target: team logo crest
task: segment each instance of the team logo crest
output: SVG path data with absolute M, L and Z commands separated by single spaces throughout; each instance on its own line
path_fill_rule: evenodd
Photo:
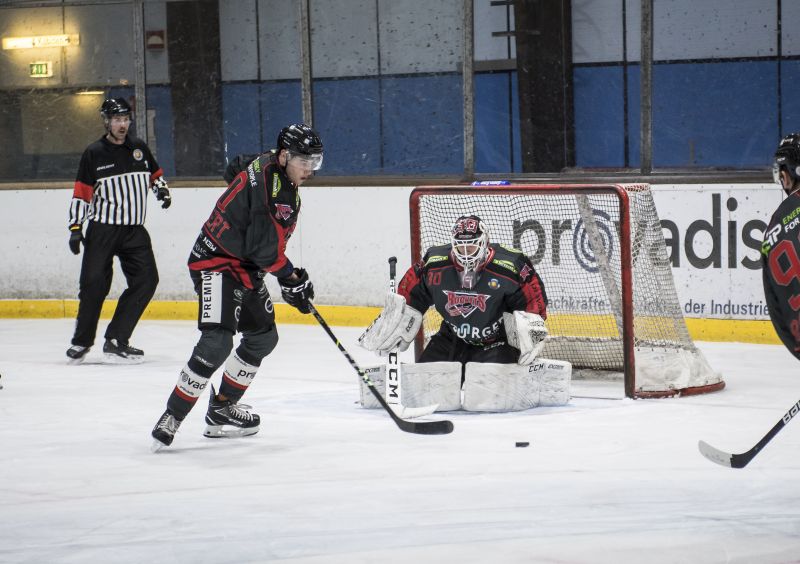
M 142 160 L 144 156 L 142 150 L 138 148 L 134 150 L 132 154 L 133 158 L 137 161 L 141 161 Z
M 496 290 L 500 285 L 498 280 L 493 278 L 488 282 L 488 285 L 491 289 Z
M 454 317 L 459 315 L 466 319 L 470 315 L 477 309 L 486 312 L 486 304 L 490 296 L 485 294 L 475 294 L 443 290 L 448 299 L 445 309 L 449 315 Z
M 525 265 L 520 272 L 520 276 L 523 281 L 527 281 L 531 274 L 532 270 L 528 265 Z
M 275 204 L 276 208 L 276 216 L 278 219 L 285 220 L 289 218 L 292 214 L 293 210 L 291 206 L 284 204 Z

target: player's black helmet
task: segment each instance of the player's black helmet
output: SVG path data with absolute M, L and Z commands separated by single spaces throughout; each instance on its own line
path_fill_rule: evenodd
M 131 115 L 132 109 L 128 102 L 123 98 L 111 98 L 104 101 L 101 107 L 100 112 L 104 119 L 108 119 L 116 115 Z
M 322 166 L 323 152 L 323 145 L 317 133 L 310 126 L 303 124 L 292 124 L 283 128 L 278 135 L 277 144 L 278 150 L 285 149 L 289 151 L 289 158 L 299 157 L 304 163 L 304 165 L 312 170 L 317 170 Z
M 782 170 L 786 170 L 795 183 L 800 177 L 800 133 L 793 133 L 784 137 L 780 142 L 774 156 L 773 169 L 773 178 L 777 184 L 781 184 L 779 172 Z
M 278 149 L 286 149 L 295 154 L 323 154 L 323 145 L 317 133 L 310 127 L 304 124 L 292 124 L 284 127 L 278 135 L 277 144 Z

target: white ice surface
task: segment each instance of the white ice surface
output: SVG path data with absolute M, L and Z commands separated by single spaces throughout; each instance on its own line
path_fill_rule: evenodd
M 0 320 L 0 563 L 194 563 L 303 562 L 326 563 L 498 563 L 535 562 L 637 563 L 796 562 L 800 560 L 800 423 L 789 424 L 745 470 L 722 468 L 701 457 L 696 446 L 699 438 L 729 452 L 747 451 L 800 396 L 800 366 L 782 346 L 700 343 L 712 367 L 723 373 L 728 387 L 716 394 L 665 400 L 574 399 L 566 406 L 509 414 L 434 414 L 453 421 L 456 431 L 443 437 L 403 434 L 382 411 L 358 408 L 357 376 L 319 326 L 282 326 L 279 347 L 264 363 L 245 399 L 262 416 L 262 432 L 252 437 L 228 440 L 202 438 L 205 395 L 184 423 L 171 448 L 152 455 L 149 434 L 199 334 L 191 322 L 141 322 L 131 343 L 146 350 L 147 362 L 137 366 L 103 365 L 98 345 L 83 366 L 69 366 L 64 355 L 74 324 L 69 320 Z M 356 347 L 357 328 L 333 328 L 359 363 L 375 358 Z M 530 441 L 529 448 L 514 448 L 515 441 Z

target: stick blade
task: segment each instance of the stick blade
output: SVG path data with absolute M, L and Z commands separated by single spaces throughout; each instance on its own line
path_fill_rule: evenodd
M 698 443 L 699 450 L 702 455 L 709 460 L 721 466 L 739 468 L 743 466 L 738 466 L 734 464 L 734 455 L 722 451 L 710 445 L 701 439 Z
M 403 424 L 398 423 L 398 426 L 404 431 L 416 434 L 429 435 L 442 435 L 451 433 L 454 429 L 453 423 L 449 420 L 445 420 L 425 422 L 413 422 L 400 420 Z

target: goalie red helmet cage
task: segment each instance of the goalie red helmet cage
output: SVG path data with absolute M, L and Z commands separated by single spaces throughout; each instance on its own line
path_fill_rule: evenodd
M 520 249 L 528 256 L 542 278 L 548 294 L 548 340 L 541 356 L 573 363 L 573 378 L 623 378 L 626 396 L 640 398 L 698 394 L 722 389 L 725 385 L 720 375 L 713 371 L 689 335 L 677 295 L 661 227 L 649 185 L 528 185 L 489 187 L 449 186 L 416 188 L 410 196 L 411 258 L 415 263 L 429 247 L 448 243 L 455 218 L 464 215 L 477 215 L 491 228 L 492 242 Z M 426 312 L 423 333 L 417 343 L 417 355 L 426 340 L 437 330 L 442 319 L 432 310 Z

